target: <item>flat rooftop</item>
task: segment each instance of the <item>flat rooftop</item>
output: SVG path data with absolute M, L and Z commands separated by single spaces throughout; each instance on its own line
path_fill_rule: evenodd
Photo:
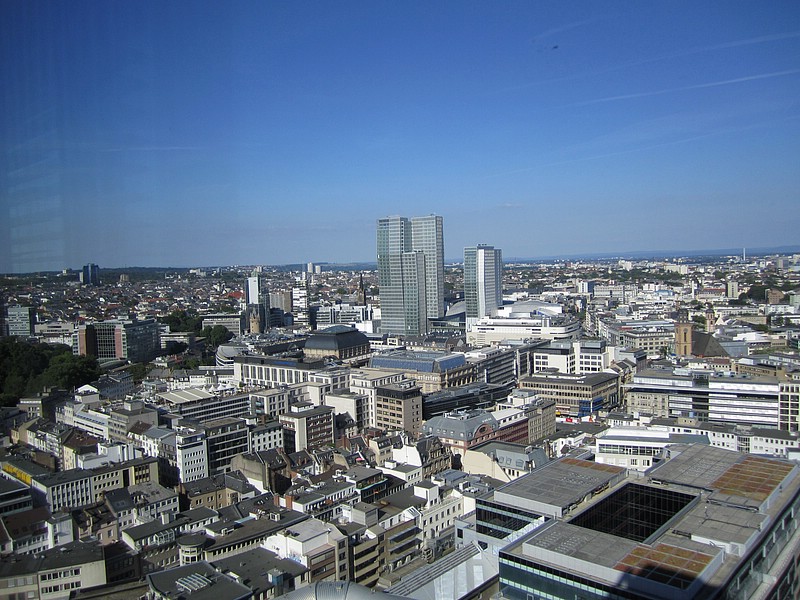
M 561 519 L 554 519 L 501 550 L 501 560 L 517 557 L 614 588 L 623 587 L 647 597 L 678 599 L 710 596 L 728 581 L 744 558 L 754 550 L 800 493 L 800 466 L 789 461 L 756 457 L 705 445 L 670 446 L 671 457 L 649 471 L 646 477 L 630 475 L 566 511 Z M 569 474 L 562 484 L 582 492 L 588 489 L 587 483 L 578 478 L 569 483 Z M 530 482 L 515 492 L 536 494 L 535 479 L 526 475 Z M 545 488 L 539 497 L 550 497 L 551 492 Z M 549 464 L 538 473 L 550 470 Z M 545 485 L 558 481 L 553 477 Z
M 536 513 L 549 516 L 559 516 L 573 505 L 625 476 L 626 470 L 622 467 L 601 464 L 581 459 L 566 458 L 550 463 L 494 491 L 495 500 L 504 504 L 521 507 Z

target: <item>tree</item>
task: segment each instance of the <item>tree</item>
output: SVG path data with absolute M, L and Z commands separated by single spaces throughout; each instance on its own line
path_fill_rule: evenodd
M 139 383 L 146 377 L 149 372 L 153 367 L 153 365 L 148 363 L 135 363 L 130 366 L 127 370 L 131 375 L 135 383 Z
M 200 332 L 202 328 L 202 317 L 198 315 L 196 311 L 192 310 L 176 310 L 168 315 L 158 318 L 161 322 L 169 325 L 171 331 L 178 332 Z
M 221 325 L 216 325 L 212 327 L 203 328 L 202 335 L 206 340 L 207 346 L 215 348 L 233 338 L 233 333 Z
M 88 356 L 77 356 L 70 354 L 60 354 L 52 359 L 43 374 L 43 380 L 46 385 L 66 389 L 73 389 L 86 384 L 100 377 L 100 369 L 96 358 Z
M 750 287 L 747 293 L 747 297 L 753 300 L 760 301 L 764 301 L 766 297 L 766 293 L 768 289 L 767 286 L 755 284 Z
M 55 357 L 63 355 L 73 356 L 69 346 L 61 345 L 31 344 L 12 337 L 0 338 L 0 391 L 3 395 L 2 405 L 10 405 L 26 394 L 39 392 L 45 384 L 42 375 Z

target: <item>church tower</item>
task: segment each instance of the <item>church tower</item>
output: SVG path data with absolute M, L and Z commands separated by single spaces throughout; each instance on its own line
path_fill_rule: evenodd
M 685 308 L 678 311 L 678 317 L 675 326 L 675 353 L 679 356 L 692 356 L 692 338 L 693 326 L 688 317 L 688 312 Z

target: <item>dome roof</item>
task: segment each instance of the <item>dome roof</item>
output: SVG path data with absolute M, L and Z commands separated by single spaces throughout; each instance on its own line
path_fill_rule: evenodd
M 351 327 L 340 325 L 336 325 L 312 334 L 306 342 L 305 346 L 305 350 L 310 350 L 330 351 L 335 352 L 350 348 L 369 346 L 369 339 L 362 333 Z

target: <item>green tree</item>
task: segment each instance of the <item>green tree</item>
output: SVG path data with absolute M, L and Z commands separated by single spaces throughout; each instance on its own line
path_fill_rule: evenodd
M 766 293 L 768 288 L 767 286 L 755 284 L 750 287 L 747 293 L 747 297 L 752 300 L 759 301 L 764 301 L 766 297 Z
M 131 375 L 135 383 L 139 383 L 146 377 L 149 372 L 153 367 L 153 365 L 149 363 L 135 363 L 130 366 L 127 370 Z
M 200 359 L 193 357 L 191 358 L 186 358 L 181 364 L 182 368 L 190 370 L 194 370 L 198 368 L 200 364 Z
M 196 311 L 192 310 L 176 310 L 167 315 L 158 319 L 169 326 L 171 331 L 178 332 L 194 332 L 199 333 L 202 328 L 202 317 L 198 315 Z
M 40 378 L 54 357 L 66 354 L 72 356 L 69 346 L 59 345 L 33 344 L 19 340 L 13 337 L 0 338 L 0 391 L 3 395 L 5 404 L 13 404 L 23 395 L 40 391 L 45 382 Z
M 202 336 L 206 338 L 207 346 L 215 348 L 233 338 L 233 333 L 228 330 L 222 325 L 214 325 L 216 326 L 203 328 Z
M 52 359 L 43 374 L 43 379 L 46 385 L 67 389 L 72 389 L 88 383 L 100 377 L 100 369 L 96 358 L 88 356 L 77 356 L 70 354 L 60 354 Z

